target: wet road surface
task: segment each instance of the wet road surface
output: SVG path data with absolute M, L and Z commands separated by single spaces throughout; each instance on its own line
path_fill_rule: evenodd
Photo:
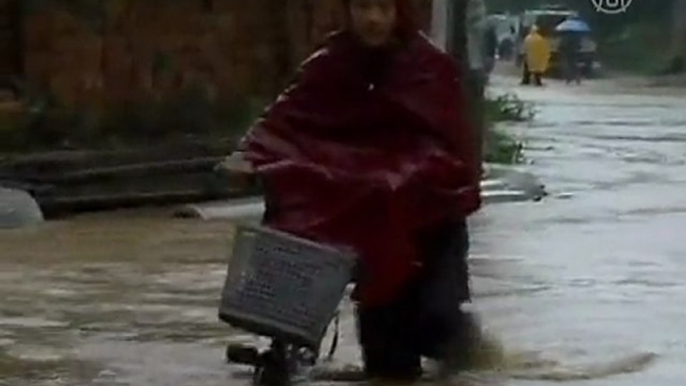
M 485 325 L 490 326 L 507 349 L 532 352 L 558 364 L 525 372 L 521 377 L 548 380 L 576 380 L 575 385 L 679 385 L 686 382 L 686 337 L 681 326 L 686 318 L 686 259 L 686 243 L 683 236 L 686 225 L 686 151 L 686 95 L 669 97 L 589 92 L 593 85 L 571 88 L 553 84 L 542 90 L 534 89 L 520 90 L 520 96 L 537 103 L 540 112 L 536 121 L 522 131 L 528 147 L 527 156 L 534 163 L 526 168 L 546 182 L 551 197 L 539 204 L 518 204 L 487 207 L 475 221 L 474 273 L 481 296 L 475 301 Z M 529 380 L 511 381 L 515 385 L 529 385 Z
M 471 385 L 547 385 L 565 381 L 573 385 L 682 385 L 686 379 L 686 336 L 682 327 L 686 318 L 686 242 L 683 235 L 686 224 L 686 98 L 645 95 L 613 95 L 588 85 L 569 89 L 555 83 L 543 90 L 517 88 L 510 79 L 496 79 L 496 90 L 516 90 L 524 99 L 536 102 L 540 112 L 536 122 L 508 128 L 525 138 L 530 165 L 525 167 L 544 181 L 552 195 L 540 203 L 490 205 L 472 220 L 474 305 L 494 351 L 491 359 L 455 383 Z M 251 340 L 217 321 L 216 310 L 232 234 L 231 224 L 222 221 L 172 220 L 166 211 L 91 215 L 60 222 L 51 222 L 29 230 L 0 231 L 0 385 L 127 385 L 142 386 L 185 385 L 204 386 L 249 384 L 222 361 L 225 343 Z M 338 365 L 359 362 L 349 306 L 344 314 L 342 344 L 337 357 Z

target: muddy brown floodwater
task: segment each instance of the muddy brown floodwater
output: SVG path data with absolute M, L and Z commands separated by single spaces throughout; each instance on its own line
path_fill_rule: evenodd
M 686 98 L 673 92 L 666 98 L 644 90 L 623 90 L 623 94 L 594 85 L 568 88 L 552 82 L 546 89 L 520 89 L 511 78 L 495 78 L 494 91 L 517 91 L 524 99 L 537 102 L 540 113 L 535 123 L 510 127 L 527 141 L 528 170 L 543 179 L 552 195 L 541 203 L 498 204 L 487 207 L 472 220 L 473 238 L 472 274 L 475 293 L 473 308 L 479 315 L 489 343 L 483 346 L 482 365 L 456 379 L 458 385 L 552 385 L 563 381 L 573 385 L 682 385 L 686 380 L 686 334 L 682 333 L 686 314 L 686 243 L 683 236 L 686 225 Z M 218 322 L 216 314 L 233 228 L 228 222 L 172 219 L 169 212 L 162 210 L 97 214 L 44 224 L 36 228 L 0 233 L 0 385 L 114 385 L 151 386 L 174 385 L 212 386 L 249 384 L 222 360 L 225 343 L 255 340 Z M 344 309 L 342 342 L 336 365 L 360 363 L 348 304 Z
M 119 385 L 164 385 L 203 379 L 208 380 L 191 384 L 226 385 L 230 374 L 221 362 L 223 342 L 232 334 L 227 327 L 217 322 L 217 298 L 226 268 L 226 256 L 232 233 L 232 225 L 222 222 L 170 220 L 169 213 L 126 213 L 87 216 L 65 221 L 48 223 L 36 229 L 0 233 L 0 291 L 3 300 L 0 304 L 0 384 L 15 385 Z

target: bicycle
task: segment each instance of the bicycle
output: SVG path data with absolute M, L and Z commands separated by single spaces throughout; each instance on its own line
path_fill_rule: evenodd
M 230 363 L 253 366 L 254 370 L 252 377 L 252 383 L 257 386 L 288 386 L 292 384 L 295 377 L 302 366 L 314 366 L 316 359 L 316 355 L 306 349 L 299 349 L 295 346 L 277 339 L 273 339 L 268 350 L 260 352 L 257 348 L 248 346 L 238 345 L 228 345 L 226 351 L 226 359 Z
M 325 333 L 333 319 L 338 332 L 337 308 L 351 279 L 356 258 L 353 254 L 263 227 L 240 226 L 235 237 L 234 247 L 222 296 L 219 316 L 224 322 L 253 334 L 272 339 L 269 348 L 265 350 L 243 345 L 229 345 L 226 350 L 226 358 L 229 363 L 253 366 L 253 384 L 257 386 L 289 386 L 298 375 L 307 376 L 305 369 L 314 367 L 319 357 L 319 349 Z M 337 333 L 332 343 L 331 357 L 337 345 Z

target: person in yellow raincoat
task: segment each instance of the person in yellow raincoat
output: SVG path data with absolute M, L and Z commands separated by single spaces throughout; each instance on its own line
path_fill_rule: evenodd
M 524 72 L 522 84 L 527 85 L 531 83 L 531 77 L 533 77 L 534 81 L 537 86 L 542 86 L 542 77 L 548 68 L 551 52 L 550 46 L 548 40 L 541 35 L 537 26 L 533 26 L 530 32 L 524 42 L 524 51 L 525 55 Z

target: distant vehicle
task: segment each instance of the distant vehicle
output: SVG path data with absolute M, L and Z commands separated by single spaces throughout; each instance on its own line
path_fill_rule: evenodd
M 560 33 L 556 31 L 556 27 L 568 19 L 573 18 L 579 18 L 579 12 L 564 7 L 554 6 L 538 9 L 526 10 L 519 16 L 519 31 L 516 44 L 517 50 L 517 56 L 516 61 L 517 65 L 521 65 L 524 59 L 523 42 L 530 30 L 532 26 L 537 25 L 541 34 L 549 40 L 551 49 L 551 56 L 549 72 L 553 74 L 559 74 L 561 70 L 561 65 L 559 52 L 560 40 Z M 590 77 L 594 71 L 597 59 L 597 44 L 589 32 L 582 33 L 581 46 L 581 51 L 579 55 L 579 65 L 583 74 Z

